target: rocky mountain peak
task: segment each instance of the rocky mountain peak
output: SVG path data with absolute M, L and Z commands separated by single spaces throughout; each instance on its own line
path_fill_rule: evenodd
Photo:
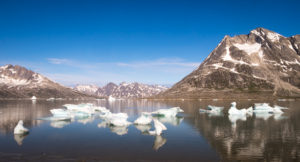
M 215 49 L 210 54 L 197 69 L 164 93 L 167 97 L 167 95 L 175 96 L 181 92 L 188 94 L 199 92 L 205 92 L 219 90 L 250 92 L 257 91 L 272 91 L 272 95 L 277 95 L 278 93 L 290 96 L 300 95 L 299 85 L 300 87 L 300 60 L 298 48 L 300 39 L 299 35 L 287 38 L 275 32 L 262 28 L 253 29 L 248 35 L 238 35 L 233 37 L 225 36 Z
M 106 97 L 111 96 L 118 98 L 134 98 L 147 97 L 159 94 L 167 89 L 168 88 L 163 86 L 157 85 L 149 85 L 136 82 L 131 83 L 123 82 L 122 82 L 118 85 L 114 83 L 111 82 L 102 87 L 98 87 L 97 91 L 95 92 L 94 93 L 95 89 L 87 86 L 87 85 L 80 86 L 76 86 L 75 89 L 81 92 L 97 95 L 102 97 Z
M 0 98 L 24 98 L 35 96 L 39 98 L 59 97 L 63 98 L 70 97 L 91 97 L 87 95 L 63 86 L 48 79 L 40 74 L 21 66 L 8 64 L 0 67 Z
M 1 66 L 0 69 L 0 84 L 5 85 L 7 85 L 11 87 L 14 86 L 20 86 L 24 85 L 33 86 L 39 86 L 47 82 L 49 82 L 49 80 L 41 75 L 25 68 L 21 66 L 16 65 L 14 66 L 10 64 L 9 65 Z

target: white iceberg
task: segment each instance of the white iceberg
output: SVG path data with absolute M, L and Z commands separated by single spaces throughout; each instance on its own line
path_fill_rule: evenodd
M 153 117 L 155 118 L 159 120 L 159 121 L 163 123 L 167 123 L 173 125 L 173 126 L 177 126 L 182 122 L 184 118 L 183 117 L 171 116 L 172 117 L 156 116 L 158 117 Z
M 127 126 L 131 124 L 132 123 L 127 121 L 128 115 L 125 113 L 115 113 L 107 112 L 105 113 L 100 115 L 101 118 L 111 125 L 116 126 Z
M 147 125 L 151 123 L 152 121 L 152 117 L 150 113 L 143 112 L 141 116 L 134 121 L 134 124 L 141 125 Z
M 90 103 L 85 103 L 87 104 L 77 104 L 79 105 L 72 104 L 68 104 L 62 105 L 67 108 L 67 110 L 78 112 L 81 112 L 86 113 L 90 115 L 95 114 L 95 110 L 96 110 L 94 105 Z
M 162 116 L 169 117 L 173 117 L 171 116 L 175 117 L 179 112 L 185 112 L 179 107 L 172 107 L 174 108 L 164 109 L 160 109 L 156 111 L 152 112 L 152 114 L 160 116 L 160 115 Z
M 282 110 L 287 109 L 289 109 L 287 107 L 283 107 L 276 105 L 274 105 L 274 108 L 278 108 Z
M 154 128 L 156 128 L 152 131 L 149 131 L 149 134 L 152 135 L 161 135 L 161 134 L 163 130 L 167 130 L 167 129 L 164 124 L 163 124 L 159 121 L 157 119 L 153 119 L 154 123 Z
M 236 102 L 232 102 L 231 105 L 230 109 L 228 110 L 228 114 L 231 115 L 246 115 L 247 111 L 246 109 L 240 109 L 240 110 L 236 108 Z
M 14 129 L 14 134 L 25 134 L 29 133 L 29 130 L 23 126 L 23 120 L 20 120 L 17 125 Z
M 211 116 L 218 116 L 222 115 L 222 110 L 223 112 L 224 107 L 220 107 L 208 105 L 209 106 L 205 109 L 199 109 L 199 113 L 207 113 Z
M 109 96 L 108 99 L 109 102 L 112 102 L 116 100 L 117 99 L 111 96 Z
M 54 101 L 56 99 L 54 98 L 50 98 L 46 99 L 46 101 Z
M 253 110 L 254 113 L 273 113 L 273 108 L 271 106 L 270 107 L 268 103 L 255 103 Z

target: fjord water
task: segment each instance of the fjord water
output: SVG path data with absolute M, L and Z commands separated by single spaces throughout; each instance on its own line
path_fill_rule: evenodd
M 114 102 L 109 102 L 105 100 L 81 101 L 44 101 L 38 100 L 34 102 L 27 100 L 11 100 L 7 101 L 0 101 L 0 159 L 8 161 L 26 160 L 31 161 L 47 160 L 51 161 L 78 160 L 128 160 L 183 161 L 234 161 L 238 160 L 247 161 L 255 161 L 259 160 L 270 161 L 299 161 L 300 155 L 300 101 L 237 101 L 237 108 L 247 108 L 256 103 L 266 102 L 275 105 L 289 107 L 282 116 L 269 114 L 248 116 L 246 121 L 230 119 L 226 113 L 218 115 L 200 114 L 198 108 L 204 108 L 208 105 L 225 106 L 225 113 L 230 106 L 230 101 L 195 100 L 173 101 L 145 100 L 118 100 Z M 99 106 L 105 106 L 113 112 L 126 112 L 129 116 L 129 121 L 133 121 L 143 112 L 150 112 L 158 109 L 179 106 L 185 111 L 176 118 L 160 118 L 159 120 L 165 124 L 168 129 L 160 136 L 150 136 L 140 131 L 148 127 L 131 125 L 126 128 L 107 127 L 101 124 L 102 120 L 97 115 L 69 121 L 50 122 L 52 121 L 36 120 L 43 117 L 51 116 L 50 109 L 61 108 L 63 104 L 70 103 L 76 104 L 89 102 Z M 25 136 L 13 135 L 13 129 L 19 120 L 24 120 L 24 126 L 30 129 L 30 133 Z

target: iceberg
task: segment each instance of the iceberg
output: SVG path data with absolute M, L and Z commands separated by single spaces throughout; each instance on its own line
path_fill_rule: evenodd
M 29 132 L 29 130 L 23 126 L 23 120 L 20 120 L 17 125 L 14 129 L 14 134 L 28 134 Z
M 168 117 L 160 116 L 156 116 L 158 117 L 153 117 L 155 118 L 159 120 L 159 121 L 163 123 L 167 123 L 173 125 L 173 126 L 177 126 L 183 121 L 184 117 L 179 117 L 175 116 L 174 118 L 174 116 Z
M 141 116 L 134 121 L 134 124 L 141 125 L 147 125 L 151 123 L 152 121 L 152 117 L 150 113 L 143 112 Z
M 171 117 L 173 116 L 174 117 L 180 112 L 185 112 L 179 107 L 172 107 L 174 108 L 164 109 L 160 109 L 156 111 L 152 112 L 152 114 L 160 116 Z
M 46 101 L 54 101 L 56 99 L 54 98 L 50 98 L 46 99 Z
M 273 108 L 271 106 L 270 107 L 268 103 L 255 103 L 253 110 L 254 113 L 273 113 Z
M 247 111 L 246 109 L 240 109 L 240 110 L 236 108 L 236 102 L 232 102 L 231 104 L 231 108 L 228 110 L 228 114 L 231 115 L 246 115 Z
M 115 101 L 117 99 L 113 98 L 115 97 L 109 96 L 108 101 L 111 102 Z
M 161 135 L 161 134 L 163 130 L 167 130 L 167 129 L 164 124 L 163 124 L 159 121 L 157 119 L 153 119 L 154 123 L 154 128 L 156 128 L 152 131 L 149 131 L 149 134 L 152 135 Z
M 274 108 L 278 108 L 282 110 L 287 109 L 289 109 L 287 107 L 283 107 L 276 105 L 274 105 Z
M 208 105 L 209 106 L 205 109 L 199 109 L 199 113 L 208 113 L 213 116 L 217 116 L 222 115 L 222 110 L 223 112 L 224 107 L 220 107 Z
M 116 126 L 127 126 L 131 124 L 132 123 L 127 121 L 128 115 L 125 113 L 111 113 L 110 111 L 100 115 L 101 118 L 105 120 L 105 121 L 111 125 Z
M 97 109 L 98 111 L 99 109 L 99 107 L 96 108 L 93 104 L 89 103 L 85 103 L 87 104 L 80 104 L 76 105 L 72 104 L 68 104 L 62 105 L 68 110 L 76 112 L 81 112 L 86 113 L 90 115 L 95 114 Z

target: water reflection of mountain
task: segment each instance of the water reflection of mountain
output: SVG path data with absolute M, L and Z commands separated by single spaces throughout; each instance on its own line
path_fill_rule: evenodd
M 300 121 L 299 117 L 300 115 L 300 111 L 296 105 L 290 105 L 290 113 L 288 113 L 288 117 L 277 119 L 279 117 L 273 116 L 269 117 L 261 116 L 257 116 L 247 117 L 247 121 L 237 120 L 236 125 L 232 125 L 227 116 L 215 117 L 217 116 L 210 117 L 206 114 L 199 114 L 195 115 L 194 119 L 186 119 L 186 121 L 195 126 L 211 145 L 222 157 L 223 161 L 244 160 L 256 160 L 277 161 L 292 161 L 300 158 Z
M 49 112 L 45 107 L 47 105 L 41 104 L 38 101 L 37 103 L 33 103 L 29 100 L 30 101 L 1 101 L 0 104 L 0 111 L 2 112 L 0 115 L 0 133 L 6 134 L 11 133 L 12 133 L 14 128 L 18 122 L 19 120 L 23 120 L 26 127 L 30 127 L 38 125 L 42 122 L 37 120 L 32 120 L 46 115 L 50 113 Z

